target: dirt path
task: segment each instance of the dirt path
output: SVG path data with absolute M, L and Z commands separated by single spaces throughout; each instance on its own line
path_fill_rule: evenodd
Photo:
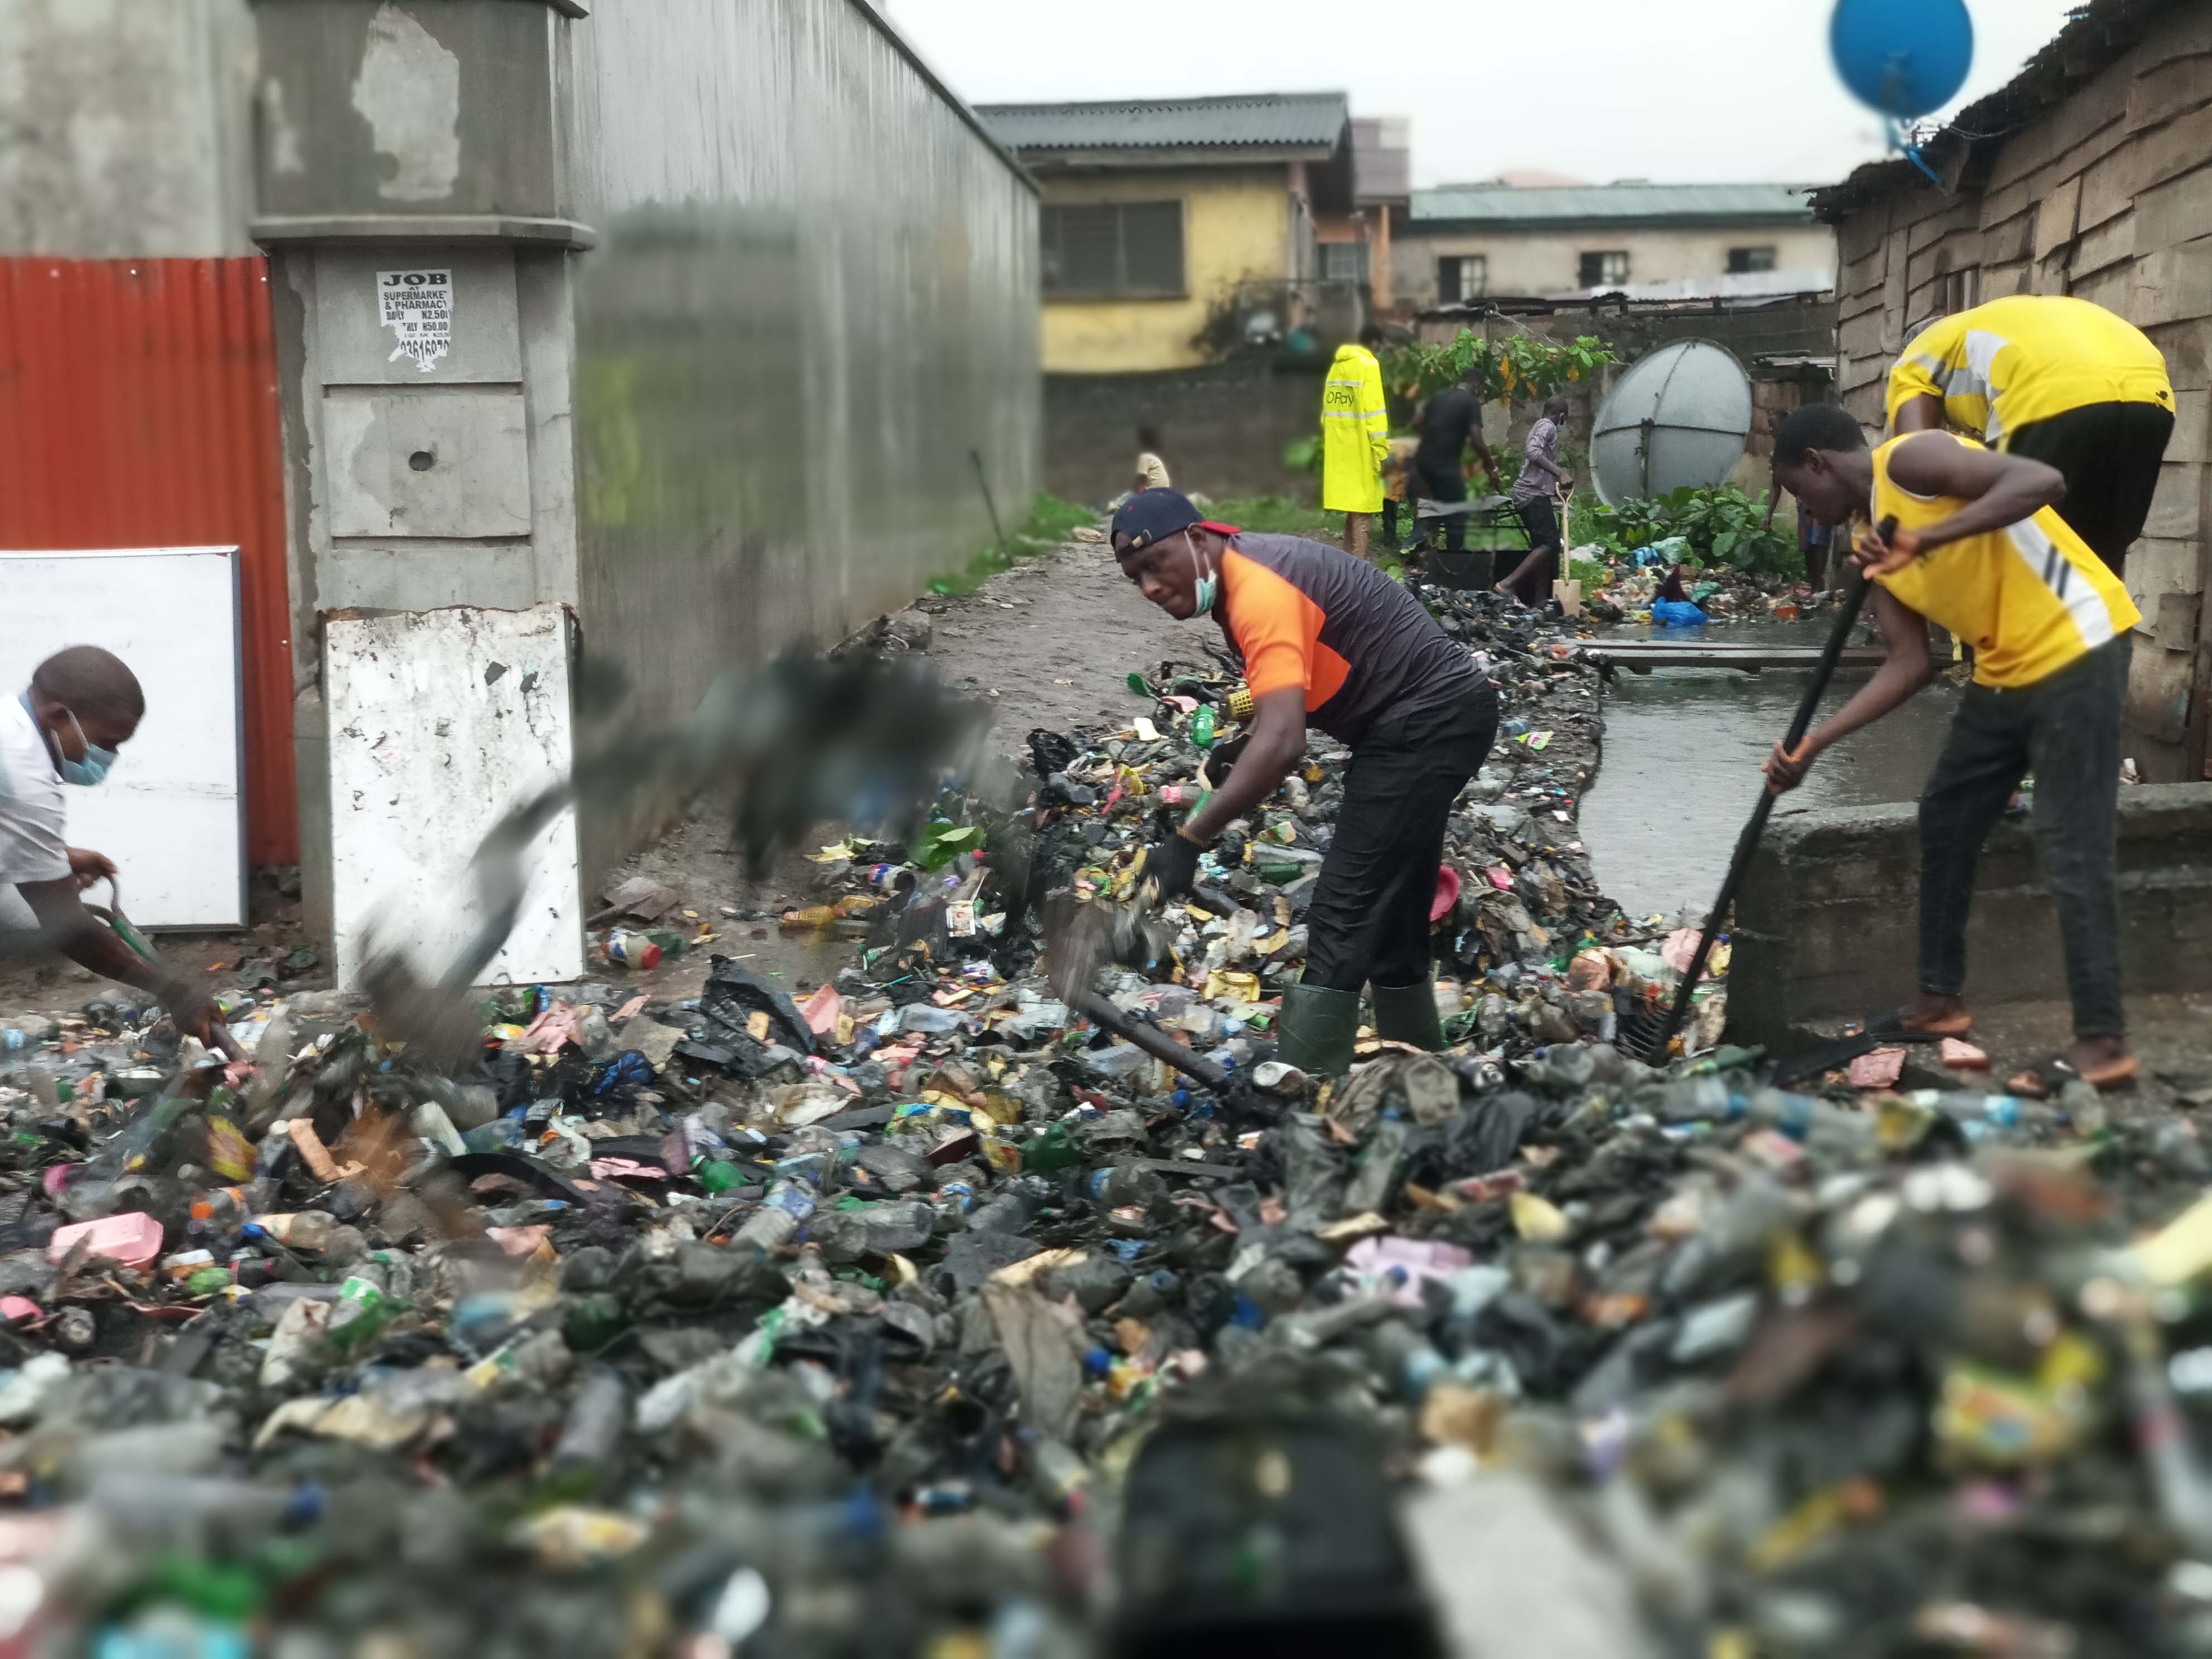
M 1124 576 L 1103 544 L 1078 541 L 1000 573 L 965 598 L 927 597 L 916 606 L 933 618 L 934 638 L 930 654 L 950 684 L 994 702 L 997 732 L 1008 753 L 1020 752 L 1028 730 L 1039 726 L 1058 730 L 1147 711 L 1126 684 L 1127 675 L 1170 656 L 1188 662 L 1202 659 L 1206 640 L 1219 638 L 1212 623 L 1176 623 L 1146 600 Z
M 994 747 L 1012 757 L 1025 756 L 1027 732 L 1038 726 L 1061 731 L 1145 713 L 1149 706 L 1128 690 L 1126 677 L 1166 659 L 1200 661 L 1206 639 L 1218 636 L 1208 623 L 1176 623 L 1148 603 L 1123 576 L 1104 544 L 1074 541 L 997 574 L 968 596 L 927 596 L 915 606 L 932 619 L 930 659 L 947 684 L 993 706 Z M 825 824 L 765 883 L 744 883 L 719 818 L 700 817 L 679 825 L 615 873 L 608 886 L 636 874 L 670 884 L 719 932 L 708 951 L 734 957 L 802 995 L 854 959 L 850 943 L 819 933 L 785 933 L 776 924 L 783 910 L 814 902 L 817 867 L 804 855 L 839 834 L 839 825 Z M 641 988 L 666 997 L 696 994 L 696 961 L 638 976 Z

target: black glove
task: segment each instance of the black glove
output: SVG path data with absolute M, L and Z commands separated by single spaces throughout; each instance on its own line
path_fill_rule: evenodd
M 1250 742 L 1250 734 L 1247 732 L 1231 740 L 1218 744 L 1209 751 L 1202 765 L 1203 771 L 1216 790 L 1223 786 Z
M 1178 897 L 1189 892 L 1194 884 L 1201 848 L 1181 833 L 1172 833 L 1148 849 L 1142 878 L 1157 883 L 1161 898 Z

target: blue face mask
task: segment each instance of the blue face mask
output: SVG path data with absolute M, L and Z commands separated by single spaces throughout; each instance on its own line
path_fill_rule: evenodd
M 1210 614 L 1218 596 L 1219 581 L 1218 574 L 1206 574 L 1200 569 L 1197 552 L 1194 544 L 1186 541 L 1190 549 L 1194 574 L 1194 617 Z
M 83 787 L 92 787 L 104 782 L 118 757 L 116 751 L 92 744 L 72 711 L 64 710 L 68 714 L 85 749 L 84 758 L 72 762 L 59 751 L 59 744 L 56 744 L 58 773 L 64 782 Z

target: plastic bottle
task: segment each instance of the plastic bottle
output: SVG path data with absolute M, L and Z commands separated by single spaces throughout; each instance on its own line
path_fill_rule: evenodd
M 320 1211 L 264 1214 L 256 1217 L 251 1224 L 271 1238 L 292 1249 L 319 1252 L 329 1245 L 338 1224 L 329 1213 Z
M 969 1219 L 969 1231 L 1018 1233 L 1026 1229 L 1035 1218 L 1050 1189 L 1041 1179 L 1025 1176 L 1009 1183 L 991 1199 L 975 1209 Z
M 1124 1294 L 1120 1305 L 1120 1311 L 1126 1316 L 1139 1319 L 1149 1319 L 1161 1311 L 1180 1288 L 1180 1279 L 1172 1270 L 1159 1267 L 1135 1280 Z
M 631 1414 L 629 1391 L 618 1372 L 600 1368 L 587 1377 L 570 1406 L 550 1460 L 553 1469 L 562 1471 L 599 1467 L 612 1460 Z
M 1065 1125 L 1055 1121 L 1021 1146 L 1023 1170 L 1048 1176 L 1073 1167 L 1080 1161 L 1081 1152 L 1069 1138 Z
M 414 1107 L 410 1113 L 410 1126 L 417 1136 L 451 1157 L 462 1157 L 468 1150 L 461 1136 L 443 1109 L 434 1101 L 423 1101 Z
M 1193 714 L 1190 728 L 1190 738 L 1194 745 L 1202 750 L 1210 750 L 1214 743 L 1218 728 L 1217 718 L 1212 706 L 1201 704 Z
M 661 958 L 660 947 L 641 934 L 628 929 L 613 929 L 609 932 L 602 944 L 605 958 L 611 963 L 635 969 L 651 969 L 658 965 Z
M 1085 1189 L 1092 1200 L 1109 1210 L 1132 1206 L 1149 1207 L 1165 1195 L 1165 1184 L 1158 1174 L 1126 1162 L 1093 1170 L 1086 1180 Z
M 1391 1320 L 1374 1326 L 1366 1334 L 1364 1346 L 1370 1358 L 1401 1397 L 1416 1401 L 1424 1397 L 1435 1380 L 1449 1372 L 1449 1364 L 1431 1343 L 1401 1321 Z
M 227 1186 L 196 1193 L 190 1206 L 187 1231 L 192 1238 L 225 1239 L 244 1226 L 260 1206 L 246 1188 L 237 1186 Z
M 333 1305 L 326 1331 L 327 1340 L 339 1353 L 356 1353 L 368 1346 L 388 1322 L 404 1310 L 404 1307 L 367 1273 L 349 1276 L 340 1285 L 337 1303 Z
M 814 1183 L 802 1176 L 794 1176 L 779 1179 L 770 1186 L 759 1209 L 746 1221 L 735 1236 L 735 1241 L 766 1253 L 790 1241 L 795 1236 L 800 1224 L 813 1213 L 817 1195 Z

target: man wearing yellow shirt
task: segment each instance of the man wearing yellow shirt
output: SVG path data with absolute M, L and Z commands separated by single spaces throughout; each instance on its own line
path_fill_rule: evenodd
M 2117 575 L 2123 575 L 2127 548 L 2142 533 L 2174 422 L 2174 398 L 2161 354 L 2142 332 L 2099 305 L 2071 297 L 2021 295 L 1997 300 L 1933 322 L 1911 337 L 1889 377 L 1887 406 L 1893 434 L 1937 429 L 1946 422 L 1996 449 L 2046 463 L 2062 474 L 2067 491 L 2056 510 Z
M 1918 1000 L 1883 1022 L 1902 1030 L 1965 1035 L 1966 923 L 1979 848 L 2027 772 L 2036 777 L 2032 821 L 2040 862 L 2060 922 L 2075 1039 L 2064 1053 L 2009 1079 L 2012 1093 L 2044 1097 L 2073 1076 L 2110 1088 L 2135 1077 L 2121 996 L 2116 814 L 2130 629 L 2140 616 L 2117 578 L 2053 508 L 2066 495 L 2063 477 L 2051 465 L 1942 433 L 1906 434 L 1869 451 L 1856 419 L 1834 405 L 1808 405 L 1790 414 L 1777 436 L 1774 478 L 1822 522 L 1898 520 L 1888 542 L 1863 528 L 1853 556 L 1875 585 L 1871 605 L 1889 653 L 1875 677 L 1791 754 L 1778 744 L 1764 768 L 1777 793 L 1794 787 L 1822 750 L 1905 702 L 1934 678 L 1924 618 L 1974 646 L 1974 676 L 1919 803 L 1922 860 Z

